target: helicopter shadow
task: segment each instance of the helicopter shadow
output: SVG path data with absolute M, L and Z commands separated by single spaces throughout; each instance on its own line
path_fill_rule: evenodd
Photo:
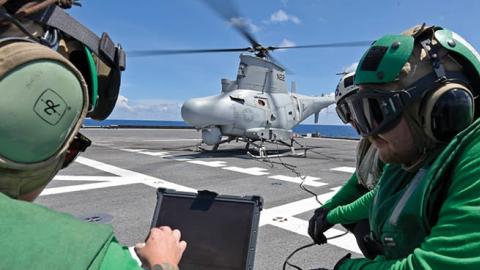
M 191 150 L 193 149 L 187 150 L 181 150 L 184 151 L 189 151 L 192 153 L 184 153 L 175 155 L 176 158 L 207 159 L 231 158 L 232 157 L 245 160 L 257 159 L 248 154 L 248 150 L 244 148 L 229 148 L 227 149 L 221 149 L 213 150 L 203 149 L 199 151 Z M 282 154 L 290 153 L 290 149 L 281 149 L 277 150 L 272 150 L 268 151 L 268 154 L 275 154 L 273 155 Z M 258 155 L 259 153 L 255 151 L 250 151 L 253 155 Z
M 231 158 L 233 157 L 246 160 L 249 159 L 256 159 L 258 160 L 263 159 L 259 157 L 260 153 L 255 149 L 247 149 L 244 147 L 235 145 L 217 149 L 211 149 L 207 146 L 191 145 L 181 145 L 183 146 L 168 147 L 164 147 L 156 149 L 157 150 L 167 151 L 174 155 L 172 158 L 182 158 L 197 159 L 195 158 L 208 159 Z M 267 148 L 267 155 L 284 155 L 289 153 L 292 149 L 281 146 L 276 146 L 272 144 L 272 147 Z

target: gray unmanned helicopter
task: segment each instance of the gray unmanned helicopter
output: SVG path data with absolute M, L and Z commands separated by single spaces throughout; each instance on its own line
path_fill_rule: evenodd
M 263 142 L 271 142 L 288 146 L 295 155 L 293 128 L 311 115 L 315 114 L 315 123 L 318 123 L 319 112 L 335 102 L 334 95 L 308 96 L 297 94 L 294 81 L 289 94 L 287 87 L 285 68 L 268 52 L 280 49 L 342 47 L 353 47 L 370 45 L 371 41 L 365 41 L 297 46 L 265 47 L 258 43 L 244 22 L 231 1 L 225 0 L 220 1 L 204 0 L 205 3 L 226 20 L 250 43 L 251 47 L 241 48 L 219 49 L 166 50 L 133 51 L 128 54 L 133 57 L 159 55 L 228 52 L 248 52 L 254 55 L 241 54 L 236 80 L 221 79 L 222 90 L 219 95 L 190 99 L 184 103 L 181 110 L 182 118 L 191 125 L 202 132 L 202 143 L 213 146 L 213 150 L 217 150 L 220 144 L 238 140 L 244 141 L 248 150 L 251 144 L 261 154 L 257 157 L 265 157 L 267 153 Z

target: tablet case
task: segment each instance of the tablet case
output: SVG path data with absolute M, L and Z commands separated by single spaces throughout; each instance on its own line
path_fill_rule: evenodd
M 256 243 L 260 214 L 263 204 L 263 199 L 259 196 L 237 196 L 219 195 L 214 192 L 204 190 L 197 193 L 179 192 L 173 190 L 159 188 L 157 192 L 157 202 L 151 227 L 169 226 L 174 229 L 179 229 L 182 234 L 182 240 L 187 241 L 187 248 L 179 265 L 181 270 L 252 270 L 254 261 Z

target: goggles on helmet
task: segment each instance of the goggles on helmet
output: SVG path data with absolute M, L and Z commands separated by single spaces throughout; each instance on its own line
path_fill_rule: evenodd
M 395 91 L 388 92 L 384 90 L 372 90 L 364 90 L 352 96 L 345 98 L 345 106 L 349 113 L 350 120 L 362 136 L 369 136 L 387 131 L 395 125 L 407 106 L 411 103 L 409 99 L 409 90 Z
M 337 114 L 342 121 L 342 122 L 346 124 L 350 122 L 351 122 L 351 115 L 350 110 L 347 103 L 344 101 L 342 101 L 338 103 L 337 102 L 336 109 Z
M 384 89 L 380 90 L 371 88 L 362 90 L 355 94 L 349 96 L 345 98 L 346 106 L 351 118 L 352 122 L 361 136 L 370 136 L 385 132 L 394 127 L 398 122 L 402 114 L 414 103 L 420 100 L 433 89 L 436 89 L 440 84 L 444 84 L 448 82 L 460 82 L 465 85 L 467 85 L 464 75 L 458 72 L 450 72 L 446 71 L 447 77 L 457 79 L 448 79 L 438 80 L 434 72 L 428 74 L 406 89 L 389 91 Z
M 336 106 L 336 110 L 337 114 L 342 121 L 342 122 L 346 124 L 351 122 L 351 113 L 348 105 L 345 101 L 345 98 L 349 96 L 353 95 L 358 92 L 358 87 L 355 87 L 357 88 L 351 91 L 345 96 L 340 99 L 337 103 Z

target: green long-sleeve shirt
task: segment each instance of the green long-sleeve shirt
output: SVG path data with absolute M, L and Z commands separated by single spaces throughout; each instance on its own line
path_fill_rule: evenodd
M 323 205 L 322 207 L 326 208 L 331 210 L 339 206 L 348 204 L 354 201 L 369 191 L 358 183 L 358 179 L 355 171 L 351 176 L 334 196 Z
M 348 204 L 340 205 L 328 212 L 327 217 L 327 221 L 333 224 L 349 224 L 357 222 L 360 220 L 368 218 L 369 209 L 374 197 L 378 186 L 372 190 L 364 194 L 360 197 L 354 201 Z
M 413 251 L 404 258 L 394 259 L 378 256 L 375 260 L 361 259 L 351 259 L 344 262 L 338 269 L 344 270 L 348 269 L 353 270 L 361 269 L 366 270 L 380 269 L 397 270 L 437 269 L 442 270 L 455 269 L 472 270 L 480 269 L 480 135 L 480 122 L 478 121 L 454 139 L 434 163 L 430 170 L 436 170 L 438 177 L 448 177 L 450 183 L 444 200 L 438 209 L 438 219 L 430 229 L 429 233 Z M 450 170 L 444 170 L 448 165 Z M 389 174 L 387 169 L 385 175 Z
M 0 237 L 2 244 L 2 252 L 0 252 L 0 269 L 83 269 L 95 269 L 108 270 L 112 269 L 143 270 L 132 257 L 126 247 L 120 246 L 113 235 L 111 226 L 87 223 L 66 214 L 53 211 L 42 206 L 22 201 L 12 199 L 0 192 Z

